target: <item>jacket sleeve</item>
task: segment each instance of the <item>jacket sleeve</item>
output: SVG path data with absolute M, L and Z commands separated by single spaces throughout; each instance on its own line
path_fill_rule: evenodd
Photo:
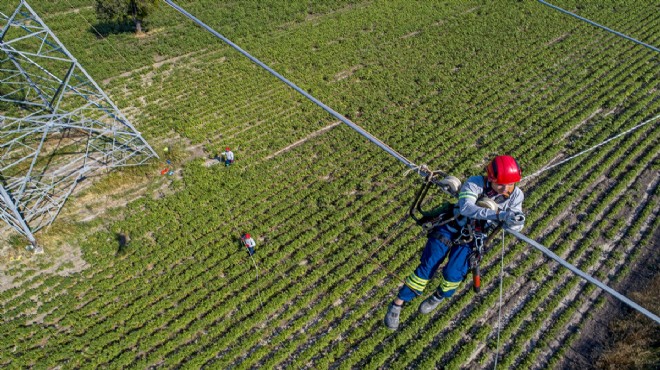
M 509 203 L 505 209 L 510 210 L 516 211 L 522 213 L 522 205 L 524 198 L 524 193 L 518 188 L 516 188 L 511 196 Z M 517 231 L 521 231 L 525 224 L 511 227 L 512 230 Z
M 505 210 L 511 210 L 516 211 L 522 213 L 522 205 L 524 198 L 524 193 L 518 188 L 516 188 L 510 198 L 510 200 Z
M 459 199 L 458 203 L 459 209 L 459 213 L 464 217 L 483 220 L 490 220 L 497 221 L 497 212 L 489 209 L 477 206 L 476 202 L 480 194 L 483 194 L 483 186 L 477 183 L 472 176 L 463 185 L 459 193 Z

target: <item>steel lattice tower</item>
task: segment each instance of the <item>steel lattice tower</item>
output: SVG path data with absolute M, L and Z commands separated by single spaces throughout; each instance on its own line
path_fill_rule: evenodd
M 33 233 L 52 223 L 78 182 L 98 170 L 143 164 L 157 154 L 28 4 L 22 0 L 11 15 L 0 14 L 0 217 L 11 227 L 27 237 L 35 247 L 36 243 Z

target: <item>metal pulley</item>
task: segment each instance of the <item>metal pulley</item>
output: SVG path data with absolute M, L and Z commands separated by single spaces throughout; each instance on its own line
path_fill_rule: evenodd
M 457 196 L 459 189 L 460 191 L 461 185 L 461 181 L 457 178 L 453 176 L 447 175 L 442 179 L 438 181 L 438 183 L 443 189 L 444 190 L 455 196 Z
M 497 211 L 499 207 L 497 203 L 493 200 L 489 198 L 485 197 L 481 197 L 476 203 L 477 206 L 495 211 Z

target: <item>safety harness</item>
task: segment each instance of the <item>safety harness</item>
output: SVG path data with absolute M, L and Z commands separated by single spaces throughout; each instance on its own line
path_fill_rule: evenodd
M 427 238 L 434 238 L 451 248 L 453 245 L 466 244 L 470 246 L 469 266 L 473 276 L 473 290 L 478 293 L 480 289 L 480 265 L 485 248 L 501 227 L 490 227 L 486 220 L 466 219 L 457 210 L 458 205 L 446 200 L 439 206 L 427 211 L 422 209 L 422 204 L 431 184 L 445 184 L 440 188 L 447 194 L 456 197 L 461 184 L 457 178 L 443 174 L 445 177 L 441 180 L 437 180 L 433 177 L 442 172 L 436 171 L 429 174 L 421 188 L 417 192 L 409 213 L 418 225 L 422 227 L 422 234 L 426 234 Z M 484 193 L 480 194 L 476 203 L 478 206 L 494 210 L 499 210 L 496 202 L 486 196 L 488 189 L 484 189 Z M 451 229 L 458 231 L 458 235 L 453 241 L 440 231 L 445 224 Z M 422 217 L 415 214 L 416 210 Z

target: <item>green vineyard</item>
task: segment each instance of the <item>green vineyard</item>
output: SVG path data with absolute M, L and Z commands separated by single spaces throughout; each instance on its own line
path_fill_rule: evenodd
M 482 290 L 474 294 L 470 277 L 431 315 L 418 314 L 419 297 L 403 309 L 398 331 L 387 330 L 382 320 L 403 281 L 417 266 L 425 241 L 420 228 L 405 215 L 422 180 L 385 152 L 163 2 L 149 17 L 141 36 L 97 20 L 93 0 L 33 0 L 28 2 L 161 157 L 150 165 L 116 172 L 83 182 L 52 225 L 35 235 L 46 251 L 38 256 L 25 252 L 23 240 L 6 234 L 0 259 L 0 368 L 149 368 L 476 369 L 497 367 L 515 369 L 569 368 L 566 358 L 583 333 L 615 299 L 509 234 L 495 238 L 482 259 Z M 526 224 L 522 232 L 572 264 L 629 297 L 625 282 L 635 277 L 634 265 L 657 257 L 660 203 L 660 53 L 532 1 L 291 0 L 181 1 L 176 3 L 260 60 L 415 163 L 442 170 L 464 180 L 483 171 L 488 160 L 499 153 L 515 156 L 526 176 L 583 151 L 644 122 L 650 123 L 561 165 L 524 180 Z M 555 0 L 554 4 L 646 43 L 660 47 L 660 3 L 656 0 Z M 248 231 L 257 243 L 253 261 L 238 239 Z M 228 145 L 237 156 L 229 168 L 216 158 Z M 11 13 L 20 0 L 0 0 L 0 13 Z M 423 293 L 428 297 L 441 282 L 435 277 Z M 174 175 L 160 174 L 169 159 Z M 647 310 L 659 314 L 659 301 Z

